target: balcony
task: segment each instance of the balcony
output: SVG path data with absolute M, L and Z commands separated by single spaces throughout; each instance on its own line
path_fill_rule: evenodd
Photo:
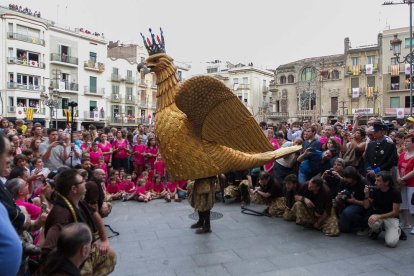
M 103 97 L 105 94 L 105 88 L 101 88 L 99 89 L 95 87 L 96 88 L 92 89 L 88 86 L 84 86 L 84 93 L 85 95 L 94 96 Z
M 7 59 L 7 63 L 10 64 L 14 64 L 26 66 L 39 68 L 43 69 L 45 68 L 45 64 L 44 63 L 32 60 L 27 61 L 26 59 L 20 59 L 13 57 L 8 57 Z
M 371 65 L 367 64 L 363 65 L 363 70 L 366 75 L 367 73 L 367 69 L 368 71 L 368 73 L 371 69 L 370 70 L 369 66 L 372 65 L 372 74 L 377 73 L 378 71 L 378 63 L 374 63 L 376 64 L 369 64 Z
M 97 111 L 85 111 L 84 114 L 84 119 L 87 120 L 91 120 L 98 121 L 105 120 L 105 112 Z
M 111 119 L 111 123 L 115 124 L 128 125 L 136 125 L 137 123 L 137 121 L 135 117 L 112 117 Z
M 345 73 L 348 75 L 350 75 L 357 76 L 361 74 L 361 65 L 349 65 L 351 66 L 347 66 Z
M 9 39 L 13 39 L 22 41 L 26 42 L 43 46 L 45 46 L 45 40 L 40 38 L 26 35 L 17 33 L 13 33 L 9 32 L 7 34 L 7 38 Z
M 396 65 L 392 65 L 388 66 L 388 74 L 389 72 L 391 76 L 399 76 L 400 72 L 404 72 L 404 70 L 402 66 L 404 65 L 400 64 L 394 64 Z
M 138 105 L 139 105 L 140 108 L 148 108 L 148 102 L 146 101 L 140 101 Z
M 125 103 L 130 103 L 134 104 L 136 103 L 135 100 L 135 96 L 131 95 L 127 95 L 125 98 Z
M 296 115 L 299 117 L 312 117 L 314 114 L 313 110 L 297 110 Z
M 250 90 L 250 85 L 248 84 L 233 84 L 233 90 Z
M 269 112 L 266 116 L 268 117 L 266 118 L 273 119 L 285 119 L 289 117 L 289 113 L 287 112 Z
M 111 101 L 114 102 L 120 103 L 121 101 L 121 97 L 119 93 L 112 93 L 111 96 Z
M 78 65 L 78 57 L 68 56 L 64 54 L 55 53 L 51 53 L 51 55 L 50 59 L 51 63 L 69 65 L 72 67 L 77 67 Z M 76 66 L 73 66 L 74 65 Z
M 139 86 L 142 87 L 147 88 L 148 86 L 144 79 L 141 79 L 139 82 Z
M 112 72 L 111 77 L 111 81 L 120 82 L 121 78 L 119 74 L 113 74 Z
M 45 87 L 43 85 L 39 85 L 21 84 L 13 82 L 8 82 L 7 84 L 7 88 L 10 89 L 18 89 L 22 90 L 37 91 L 43 92 L 45 91 Z
M 135 78 L 131 76 L 127 76 L 125 79 L 125 82 L 130 84 L 134 84 L 135 82 Z
M 52 80 L 50 83 L 52 88 L 53 87 L 60 89 L 59 90 L 59 92 L 73 92 L 75 93 L 79 91 L 79 87 L 78 83 L 66 81 L 61 81 L 57 82 Z
M 89 60 L 84 62 L 84 69 L 86 70 L 93 71 L 101 73 L 105 71 L 105 67 L 104 63 L 98 62 L 94 62 L 93 60 Z
M 376 87 L 367 87 L 366 90 L 366 94 L 365 96 L 370 99 L 374 98 L 378 96 L 378 88 Z

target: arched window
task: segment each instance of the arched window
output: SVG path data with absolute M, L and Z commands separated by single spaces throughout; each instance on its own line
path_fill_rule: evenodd
M 280 77 L 280 84 L 285 84 L 286 82 L 286 75 L 285 77 L 284 75 Z
M 294 76 L 293 75 L 289 75 L 288 78 L 288 83 L 294 83 Z
M 315 79 L 316 75 L 314 68 L 308 67 L 307 67 L 303 69 L 301 75 L 301 81 L 309 81 Z
M 340 74 L 338 70 L 333 70 L 331 74 L 333 80 L 338 80 L 340 78 Z

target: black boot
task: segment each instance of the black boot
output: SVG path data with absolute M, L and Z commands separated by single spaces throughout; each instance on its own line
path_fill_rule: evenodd
M 199 211 L 198 212 L 198 217 L 199 217 L 197 222 L 196 223 L 191 225 L 190 227 L 191 229 L 195 229 L 203 227 L 204 223 L 204 218 L 202 213 L 204 213 Z
M 203 212 L 204 224 L 202 228 L 196 230 L 196 234 L 200 234 L 209 233 L 211 232 L 210 219 L 210 210 Z
M 245 205 L 249 205 L 250 203 L 250 198 L 249 189 L 246 185 L 242 185 L 240 188 L 241 200 L 241 206 L 243 209 Z

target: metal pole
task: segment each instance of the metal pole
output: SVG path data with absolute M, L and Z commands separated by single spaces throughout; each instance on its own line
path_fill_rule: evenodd
M 50 117 L 49 128 L 51 128 L 52 130 L 53 126 L 53 107 L 51 106 L 49 106 L 50 110 Z
M 410 58 L 410 116 L 413 116 L 413 105 L 412 84 L 413 86 L 412 79 L 413 64 L 412 55 L 413 48 L 412 43 L 413 36 L 412 25 L 412 0 L 409 0 L 410 18 Z

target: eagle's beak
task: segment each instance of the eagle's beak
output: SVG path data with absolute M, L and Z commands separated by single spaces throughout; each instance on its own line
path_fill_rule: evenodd
M 143 70 L 144 74 L 147 74 L 151 72 L 151 70 L 147 67 L 145 63 L 139 63 L 137 66 L 138 73 L 139 71 L 140 73 L 142 69 Z

